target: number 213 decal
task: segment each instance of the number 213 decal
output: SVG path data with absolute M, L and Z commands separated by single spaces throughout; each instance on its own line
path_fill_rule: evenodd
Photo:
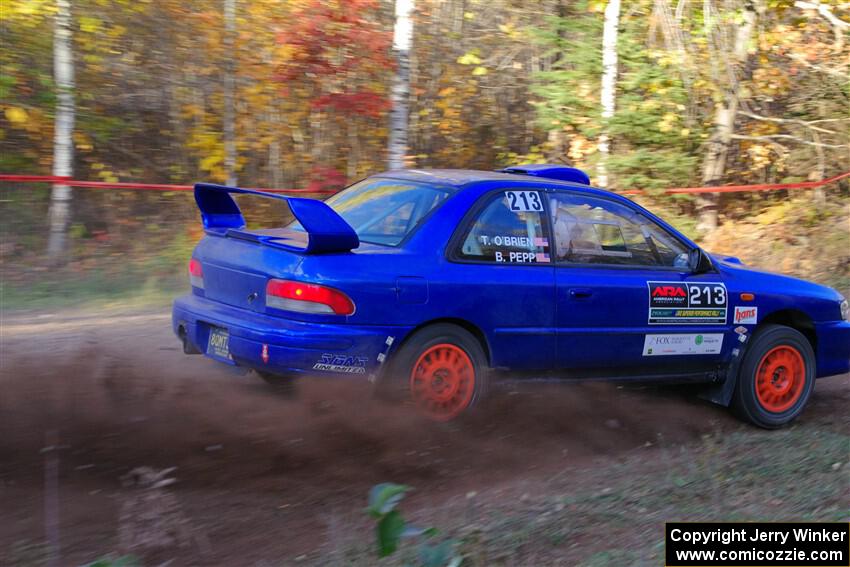
M 506 196 L 508 200 L 510 210 L 518 212 L 539 212 L 543 211 L 543 205 L 539 193 L 535 191 L 507 191 Z
M 726 292 L 725 286 L 721 285 L 714 285 L 688 284 L 688 290 L 690 295 L 689 302 L 691 307 L 725 307 L 727 303 Z

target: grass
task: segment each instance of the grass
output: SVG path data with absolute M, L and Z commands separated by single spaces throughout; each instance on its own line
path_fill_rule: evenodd
M 663 561 L 665 521 L 848 521 L 850 517 L 850 438 L 845 429 L 805 422 L 780 431 L 761 431 L 745 425 L 733 432 L 707 435 L 695 444 L 641 449 L 616 462 L 597 463 L 586 469 L 567 470 L 556 478 L 530 486 L 524 478 L 521 495 L 501 492 L 496 499 L 483 493 L 484 503 L 472 515 L 467 507 L 442 511 L 438 516 L 456 521 L 436 525 L 460 541 L 459 549 L 466 559 L 463 565 L 566 565 L 597 566 L 620 565 L 654 566 Z M 352 547 L 344 555 L 349 565 L 368 565 L 372 561 L 362 548 Z
M 10 284 L 4 281 L 0 283 L 0 311 L 9 312 L 62 309 L 87 310 L 97 310 L 116 307 L 140 308 L 157 306 L 165 304 L 175 297 L 188 290 L 188 285 L 182 278 L 140 278 L 133 275 L 113 276 L 96 272 L 80 278 L 70 278 L 64 281 L 50 280 L 32 283 L 26 286 Z
M 727 521 L 795 519 L 801 521 L 847 521 L 850 516 L 848 505 L 848 481 L 850 477 L 850 438 L 847 434 L 803 426 L 797 426 L 778 432 L 763 432 L 747 428 L 727 435 L 706 436 L 698 446 L 668 449 L 661 463 L 647 463 L 638 455 L 602 469 L 595 468 L 578 475 L 592 474 L 598 480 L 584 490 L 567 493 L 556 504 L 531 515 L 507 513 L 501 522 L 486 532 L 493 534 L 484 546 L 519 555 L 528 547 L 547 547 L 557 557 L 564 551 L 582 565 L 610 564 L 656 565 L 662 556 L 659 542 L 663 541 L 663 521 Z M 570 485 L 550 486 L 545 492 L 570 491 Z M 604 541 L 617 541 L 617 546 L 608 548 Z M 630 541 L 626 552 L 623 548 L 623 539 Z M 603 534 L 620 534 L 616 537 L 599 537 Z M 572 543 L 581 543 L 578 549 L 571 549 Z

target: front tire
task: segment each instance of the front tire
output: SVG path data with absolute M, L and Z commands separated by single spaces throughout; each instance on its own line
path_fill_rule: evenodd
M 406 388 L 408 398 L 412 400 L 422 414 L 435 421 L 446 422 L 466 414 L 474 407 L 480 404 L 486 393 L 488 368 L 484 351 L 476 338 L 463 328 L 449 324 L 435 324 L 419 331 L 404 343 L 394 358 L 389 370 L 388 385 L 395 390 Z
M 806 337 L 793 328 L 780 325 L 768 325 L 754 334 L 740 369 L 733 399 L 732 408 L 739 417 L 760 427 L 774 429 L 789 423 L 802 412 L 813 391 L 816 373 L 816 363 L 813 349 Z

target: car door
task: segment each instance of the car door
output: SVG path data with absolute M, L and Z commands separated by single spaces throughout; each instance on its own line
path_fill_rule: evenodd
M 729 295 L 724 282 L 717 273 L 693 274 L 688 262 L 689 250 L 686 244 L 634 208 L 612 199 L 580 192 L 554 191 L 549 194 L 556 276 L 557 365 L 564 370 L 595 370 L 605 375 L 659 374 L 703 372 L 715 367 L 730 348 L 728 317 Z
M 472 322 L 486 334 L 494 366 L 520 370 L 549 370 L 554 368 L 555 337 L 554 272 L 550 255 L 548 216 L 545 210 L 544 192 L 530 189 L 507 189 L 489 192 L 480 198 L 449 245 L 449 261 L 440 276 L 444 285 L 432 286 L 435 290 L 445 290 L 445 298 L 434 298 L 443 304 L 453 304 L 455 317 Z

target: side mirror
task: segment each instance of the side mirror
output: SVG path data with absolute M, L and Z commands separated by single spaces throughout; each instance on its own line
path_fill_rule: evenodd
M 689 263 L 692 273 L 697 274 L 706 273 L 712 271 L 714 267 L 709 255 L 704 252 L 701 248 L 693 248 L 689 254 Z

